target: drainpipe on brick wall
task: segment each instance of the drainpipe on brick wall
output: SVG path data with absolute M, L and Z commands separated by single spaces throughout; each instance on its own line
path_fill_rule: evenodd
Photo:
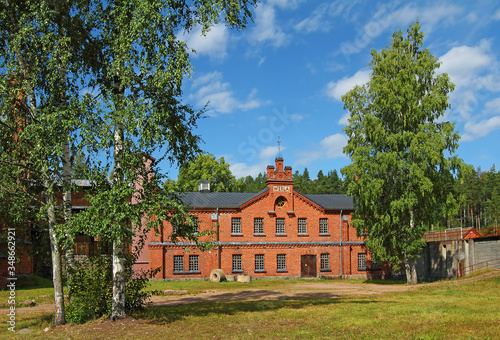
M 341 210 L 340 213 L 340 250 L 340 278 L 342 278 L 343 272 L 343 268 L 342 251 L 342 242 L 343 238 L 342 223 L 343 225 L 342 216 L 342 211 L 344 210 Z
M 165 244 L 164 246 L 163 244 L 161 248 L 162 256 L 162 270 L 163 274 L 162 274 L 164 282 L 166 278 L 165 258 L 166 248 Z M 164 233 L 164 227 L 162 223 L 161 228 L 161 242 L 162 244 L 165 242 Z
M 220 228 L 219 225 L 219 209 L 217 206 L 216 210 L 216 214 L 217 234 L 218 255 L 218 268 L 221 269 L 221 247 L 219 235 Z

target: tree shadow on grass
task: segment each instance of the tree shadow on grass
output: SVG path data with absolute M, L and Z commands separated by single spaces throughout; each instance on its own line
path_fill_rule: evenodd
M 334 305 L 342 302 L 341 296 L 335 294 L 324 292 L 317 292 L 311 293 L 307 292 L 296 294 L 290 296 L 284 295 L 276 296 L 276 291 L 258 290 L 250 292 L 245 292 L 244 300 L 240 293 L 227 293 L 214 295 L 208 298 L 194 297 L 185 298 L 182 303 L 150 306 L 139 312 L 135 313 L 134 317 L 138 319 L 149 320 L 149 323 L 158 324 L 166 324 L 182 320 L 189 317 L 206 317 L 214 314 L 221 315 L 235 315 L 243 312 L 260 312 L 275 311 L 283 308 L 294 309 L 299 309 L 312 306 L 323 306 Z M 357 300 L 349 299 L 349 303 L 368 304 L 378 302 L 369 299 L 363 300 L 364 299 Z
M 373 279 L 369 279 L 367 280 L 363 280 L 362 283 L 366 284 L 385 285 L 405 285 L 407 281 L 403 280 L 391 280 Z
M 37 329 L 42 325 L 48 323 L 50 326 L 53 321 L 54 317 L 54 313 L 48 313 L 44 312 L 43 314 L 36 312 L 34 313 L 24 313 L 20 315 L 17 315 L 16 322 L 16 331 L 24 328 Z

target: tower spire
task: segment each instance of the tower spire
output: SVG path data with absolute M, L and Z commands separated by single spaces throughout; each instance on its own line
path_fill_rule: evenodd
M 281 152 L 281 143 L 280 136 L 278 136 L 277 145 L 278 143 L 278 153 L 276 157 L 276 159 L 280 159 L 282 160 L 283 158 Z

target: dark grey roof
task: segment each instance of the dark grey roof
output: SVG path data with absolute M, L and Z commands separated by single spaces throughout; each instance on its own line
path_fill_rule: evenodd
M 349 196 L 341 194 L 301 194 L 305 197 L 309 199 L 315 203 L 319 205 L 326 210 L 354 210 L 353 198 Z
M 195 208 L 239 208 L 243 204 L 256 197 L 268 190 L 268 187 L 256 193 L 223 192 L 187 192 L 181 195 L 181 198 L 184 203 L 190 207 Z
M 256 193 L 221 192 L 187 192 L 181 195 L 182 201 L 187 205 L 193 208 L 238 208 L 245 203 L 269 190 L 268 187 Z M 317 204 L 326 210 L 353 210 L 353 198 L 345 195 L 325 194 L 300 194 L 303 196 Z

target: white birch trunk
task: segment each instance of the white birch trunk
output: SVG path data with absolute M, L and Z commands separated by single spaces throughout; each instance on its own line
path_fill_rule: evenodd
M 405 254 L 404 262 L 406 273 L 407 280 L 407 284 L 417 284 L 418 282 L 417 278 L 416 265 L 416 260 L 412 258 L 409 257 L 408 254 Z M 414 214 L 413 210 L 410 210 L 410 228 L 413 233 L 414 227 Z
M 112 255 L 113 273 L 113 296 L 111 318 L 113 320 L 119 319 L 126 316 L 125 305 L 125 272 L 124 241 L 121 235 L 116 235 L 113 241 L 113 251 Z M 114 169 L 113 173 L 115 182 L 123 180 L 123 178 L 120 160 L 121 153 L 123 152 L 123 125 L 119 123 L 115 123 L 114 136 Z M 126 225 L 121 227 L 126 228 Z
M 404 263 L 405 267 L 407 280 L 407 284 L 417 284 L 418 282 L 417 278 L 416 265 L 416 260 L 414 259 L 410 259 L 406 254 Z
M 63 193 L 63 205 L 64 217 L 66 224 L 66 230 L 71 227 L 69 225 L 72 215 L 72 204 L 71 181 L 71 158 L 69 137 L 63 144 L 63 156 L 62 154 L 64 192 Z M 68 281 L 68 296 L 71 300 L 71 291 L 70 287 L 71 277 L 75 267 L 74 258 L 74 242 L 69 232 L 67 230 L 66 232 L 65 257 L 66 261 Z
M 65 314 L 64 296 L 62 274 L 62 266 L 60 246 L 54 228 L 56 224 L 55 208 L 53 194 L 50 190 L 44 193 L 47 204 L 48 205 L 47 212 L 51 249 L 53 273 L 53 282 L 55 302 L 54 322 L 54 326 L 62 325 L 66 323 Z
M 114 320 L 126 317 L 125 304 L 125 267 L 124 248 L 124 244 L 123 240 L 119 239 L 115 239 L 113 242 L 113 252 L 112 256 L 113 266 L 113 295 L 112 308 L 111 319 Z

